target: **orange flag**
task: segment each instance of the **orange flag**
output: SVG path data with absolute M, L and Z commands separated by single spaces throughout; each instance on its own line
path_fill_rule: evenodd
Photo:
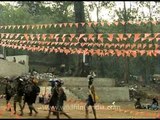
M 124 35 L 122 34 L 118 34 L 119 39 L 122 40 Z
M 139 21 L 135 22 L 139 25 L 141 24 L 141 21 Z
M 140 35 L 142 35 L 138 33 L 136 34 L 135 34 L 134 38 L 134 42 L 135 42 L 140 39 Z
M 55 29 L 57 26 L 57 24 L 54 24 Z
M 123 21 L 120 22 L 122 23 L 120 24 L 125 25 L 125 22 Z
M 156 37 L 160 35 L 160 33 L 154 33 L 154 38 L 158 38 Z
M 109 22 L 107 22 L 107 25 L 110 26 L 112 24 Z
M 94 22 L 94 26 L 97 26 L 98 24 L 98 22 Z
M 67 25 L 67 23 L 63 23 L 64 27 L 68 26 Z
M 118 26 L 119 22 L 114 22 L 115 25 Z
M 154 50 L 152 53 L 156 58 L 157 54 Z
M 143 49 L 147 47 L 147 45 L 145 44 L 143 44 Z
M 99 39 L 102 43 L 103 42 L 103 38 L 102 35 L 104 34 L 98 34 L 98 41 Z
M 136 47 L 136 44 L 134 42 L 131 46 L 131 50 L 132 49 Z
M 157 23 L 157 21 L 151 21 L 152 24 L 156 25 Z
M 104 26 L 104 22 L 102 20 L 101 22 L 101 26 Z
M 42 34 L 42 39 L 45 40 L 46 40 L 47 37 L 45 36 L 48 34 Z
M 13 38 L 15 34 L 10 34 L 10 39 L 12 39 Z
M 148 50 L 147 53 L 148 56 L 152 56 L 152 50 Z
M 154 37 L 151 37 L 147 40 L 152 41 L 154 40 Z
M 49 27 L 48 26 L 48 24 L 44 24 L 45 28 Z
M 138 49 L 142 47 L 142 44 L 139 43 L 137 46 Z
M 93 38 L 94 34 L 88 34 L 88 40 L 92 40 L 94 43 L 94 36 Z
M 76 28 L 78 28 L 78 23 L 75 23 Z
M 153 45 L 151 44 L 149 44 L 149 48 L 152 48 Z
M 54 36 L 54 34 L 50 34 L 49 37 L 50 40 L 53 40 Z
M 82 27 L 86 24 L 83 22 L 81 22 Z
M 73 25 L 73 23 L 69 23 L 69 26 L 72 27 Z
M 24 34 L 25 39 L 26 39 L 28 42 L 29 38 L 28 34 Z
M 155 44 L 155 49 L 156 51 L 159 47 L 159 45 L 157 44 Z
M 91 27 L 92 23 L 93 22 L 88 22 L 88 26 Z
M 144 41 L 148 38 L 141 38 L 141 41 Z
M 113 35 L 115 34 L 108 34 L 109 38 L 108 36 L 108 40 L 112 42 L 113 39 Z
M 135 51 L 131 51 L 131 55 L 134 57 L 137 57 L 137 52 Z
M 133 22 L 132 21 L 128 21 L 129 24 L 133 24 Z
M 128 38 L 131 38 L 132 34 L 128 33 L 126 34 Z
M 40 40 L 40 34 L 36 34 L 37 41 L 38 40 Z
M 145 33 L 145 38 L 149 37 L 151 34 L 149 33 Z
M 116 54 L 118 57 L 122 55 L 120 50 L 115 50 L 116 52 Z
M 138 52 L 139 52 L 141 56 L 145 54 L 147 52 L 144 50 L 138 50 Z

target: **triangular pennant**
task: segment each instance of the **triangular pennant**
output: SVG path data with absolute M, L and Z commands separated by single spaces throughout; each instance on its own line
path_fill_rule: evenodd
M 67 27 L 67 23 L 63 23 L 64 27 Z
M 135 43 L 131 45 L 131 49 L 133 49 L 137 46 L 136 45 Z
M 118 57 L 121 56 L 121 51 L 119 50 L 115 50 L 116 52 L 116 54 Z
M 154 37 L 152 37 L 148 38 L 149 41 L 153 41 L 154 39 Z
M 28 34 L 24 34 L 25 39 L 26 39 L 28 42 L 29 38 Z
M 98 22 L 94 22 L 94 26 L 97 26 L 98 24 Z
M 59 23 L 59 27 L 61 28 L 63 24 L 61 23 Z
M 46 40 L 47 37 L 45 36 L 48 34 L 42 34 L 42 39 L 45 40 Z
M 135 42 L 140 39 L 140 35 L 142 35 L 138 33 L 136 34 L 135 34 L 134 38 L 134 42 Z
M 114 22 L 115 25 L 118 26 L 119 22 Z
M 21 41 L 24 37 L 25 36 L 21 36 L 20 40 L 21 38 Z
M 144 24 L 147 24 L 149 22 L 147 21 L 143 21 Z
M 8 29 L 12 28 L 11 27 L 11 25 L 8 25 Z
M 88 40 L 93 40 L 93 38 L 94 34 L 88 34 Z
M 56 39 L 57 37 L 60 38 L 58 37 L 59 35 L 60 34 L 55 34 L 54 38 Z
M 16 26 L 14 25 L 12 25 L 12 27 L 14 30 Z
M 123 21 L 120 22 L 122 23 L 120 24 L 125 25 L 125 22 Z
M 26 25 L 22 25 L 22 29 L 24 29 Z
M 154 51 L 152 52 L 153 56 L 155 56 L 156 58 L 157 54 L 155 51 Z
M 128 38 L 131 38 L 132 34 L 130 33 L 128 33 L 126 34 Z
M 72 27 L 73 25 L 73 23 L 69 23 L 69 26 Z
M 17 28 L 20 29 L 20 25 L 17 25 Z
M 152 48 L 154 46 L 151 44 L 149 44 L 149 48 Z
M 83 37 L 83 39 L 86 43 L 88 39 L 87 38 L 87 37 Z
M 37 29 L 41 28 L 40 27 L 40 25 L 36 25 Z
M 113 35 L 115 34 L 108 34 L 109 37 L 107 39 L 112 42 L 113 38 Z
M 109 22 L 107 22 L 107 25 L 110 26 L 112 24 Z
M 156 51 L 159 47 L 159 45 L 157 44 L 155 44 L 155 49 Z
M 147 47 L 147 44 L 143 44 L 143 49 Z
M 42 24 L 41 24 L 40 27 L 42 30 L 44 25 Z
M 85 34 L 80 34 L 77 40 L 79 41 Z
M 144 34 L 146 39 L 148 37 L 152 34 L 148 33 L 147 33 Z
M 48 24 L 44 24 L 45 28 L 49 27 L 48 26 Z
M 27 31 L 30 27 L 30 25 L 26 25 Z
M 119 43 L 120 39 L 120 38 L 116 37 L 116 39 Z
M 10 39 L 12 39 L 13 38 L 15 34 L 10 34 Z
M 97 39 L 101 41 L 102 42 L 103 42 L 103 38 L 102 35 L 104 34 L 98 34 L 98 38 Z
M 0 29 L 4 28 L 2 27 L 4 26 L 0 26 Z
M 143 41 L 147 40 L 147 38 L 141 38 L 141 41 Z
M 152 50 L 148 50 L 147 53 L 148 56 L 152 56 Z
M 8 27 L 9 26 L 5 26 L 4 29 L 7 29 Z
M 136 24 L 140 25 L 141 23 L 141 21 L 136 21 Z
M 93 22 L 88 22 L 88 26 L 91 27 L 92 23 Z
M 34 38 L 34 34 L 30 34 L 31 41 L 32 40 L 34 40 L 35 36 Z
M 131 51 L 131 55 L 134 57 L 137 57 L 137 52 L 135 51 Z
M 10 35 L 10 33 L 6 33 L 5 39 L 6 37 L 7 39 Z
M 59 37 L 56 37 L 55 40 L 58 41 L 59 39 Z
M 86 24 L 83 22 L 81 22 L 82 27 Z
M 52 24 L 48 24 L 49 28 L 53 27 L 52 26 Z
M 76 28 L 78 28 L 78 23 L 75 23 Z
M 65 42 L 66 38 L 64 37 L 62 37 L 62 41 Z
M 137 46 L 138 49 L 142 48 L 142 44 L 139 43 Z
M 128 21 L 129 24 L 133 24 L 133 22 L 132 21 Z
M 54 34 L 50 34 L 49 37 L 50 40 L 53 40 L 54 38 Z
M 104 22 L 102 20 L 101 23 L 100 23 L 102 27 L 104 26 Z
M 121 41 L 123 38 L 123 34 L 118 34 L 118 36 L 120 39 Z
M 40 40 L 40 34 L 36 34 L 37 41 L 38 40 Z
M 146 51 L 144 50 L 140 50 L 138 51 L 142 57 L 143 54 L 144 55 Z
M 158 38 L 156 37 L 160 35 L 160 33 L 154 33 L 154 38 Z
M 157 21 L 151 21 L 152 24 L 156 25 L 157 23 Z

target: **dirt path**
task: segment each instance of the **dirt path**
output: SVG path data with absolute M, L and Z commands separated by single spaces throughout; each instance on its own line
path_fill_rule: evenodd
M 114 105 L 107 103 L 109 104 L 103 104 L 97 103 L 95 107 L 96 107 L 97 114 L 97 118 L 160 118 L 160 110 L 156 111 L 148 110 L 138 110 L 134 109 L 133 104 L 133 102 L 127 102 L 125 105 L 124 102 L 119 102 Z M 12 111 L 10 112 L 6 111 L 5 108 L 5 99 L 0 99 L 0 118 L 15 118 L 17 119 L 22 118 L 20 119 L 26 118 L 30 118 L 35 119 L 40 118 L 45 119 L 48 113 L 48 105 L 44 105 L 37 103 L 35 105 L 39 113 L 38 112 L 37 116 L 30 116 L 28 115 L 29 111 L 27 104 L 24 111 L 24 116 L 14 115 Z M 64 111 L 73 118 L 85 118 L 85 112 L 84 105 L 85 107 L 85 102 L 83 101 L 71 99 L 66 102 L 65 101 Z M 89 118 L 94 118 L 93 115 L 91 108 L 89 108 Z M 60 118 L 67 118 L 63 115 L 61 115 Z M 56 118 L 55 116 L 51 115 L 51 118 Z M 18 105 L 17 109 L 18 113 L 19 107 Z

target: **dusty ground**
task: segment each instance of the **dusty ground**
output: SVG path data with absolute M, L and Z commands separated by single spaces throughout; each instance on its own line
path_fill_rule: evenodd
M 110 103 L 103 104 L 97 103 L 96 106 L 97 118 L 131 118 L 160 118 L 160 110 L 156 111 L 148 110 L 138 110 L 134 109 L 134 103 L 132 102 L 128 102 L 126 103 L 122 102 L 118 102 L 113 105 Z M 28 114 L 29 112 L 27 104 L 24 111 L 24 116 L 20 116 L 18 115 L 19 113 L 16 115 L 13 114 L 13 111 L 10 112 L 5 110 L 5 99 L 3 98 L 4 99 L 0 99 L 0 118 L 7 118 L 11 119 L 14 118 L 18 119 L 29 118 L 36 119 L 38 118 L 45 119 L 48 113 L 47 109 L 48 107 L 47 105 L 43 105 L 37 102 L 35 105 L 39 113 L 38 112 L 37 116 L 29 116 Z M 65 101 L 64 111 L 73 118 L 80 118 L 85 119 L 85 109 L 84 111 L 85 102 L 83 101 L 71 99 L 69 99 L 66 103 Z M 93 115 L 91 108 L 89 108 L 89 118 L 94 118 Z M 63 115 L 61 115 L 60 118 L 67 118 Z M 50 118 L 57 118 L 54 116 L 52 114 Z M 17 111 L 19 112 L 19 107 L 17 107 Z M 13 104 L 12 100 L 11 103 L 12 104 Z

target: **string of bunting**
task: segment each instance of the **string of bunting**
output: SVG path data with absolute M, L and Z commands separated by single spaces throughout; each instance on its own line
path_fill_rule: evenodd
M 129 49 L 127 50 L 125 49 L 121 50 L 117 49 L 111 50 L 113 49 L 96 49 L 90 48 L 92 49 L 84 48 L 74 48 L 68 47 L 70 48 L 64 47 L 57 47 L 51 46 L 53 47 L 47 46 L 42 46 L 30 45 L 15 43 L 10 43 L 2 42 L 1 40 L 0 45 L 0 46 L 16 49 L 26 50 L 34 52 L 38 52 L 53 53 L 65 53 L 66 55 L 71 54 L 80 54 L 93 55 L 97 55 L 102 57 L 103 56 L 113 56 L 115 55 L 119 57 L 121 56 L 124 57 L 126 56 L 131 57 L 136 57 L 140 55 L 155 56 L 160 55 L 160 50 L 156 49 L 157 50 L 141 50 L 137 49 L 133 50 Z
M 41 24 L 29 24 L 23 25 L 25 24 L 21 25 L 0 25 L 0 29 L 28 29 L 26 30 L 33 29 L 38 29 L 49 28 L 54 27 L 52 28 L 56 28 L 60 27 L 58 28 L 74 27 L 78 28 L 79 26 L 83 27 L 84 26 L 89 26 L 87 27 L 96 26 L 94 27 L 98 26 L 105 27 L 103 26 L 117 25 L 115 26 L 129 24 L 133 25 L 134 24 L 138 25 L 152 23 L 154 25 L 160 24 L 159 23 L 159 21 L 126 21 L 128 22 L 122 21 L 118 21 L 110 22 L 106 21 L 102 21 L 100 22 L 88 22 L 72 23 L 73 22 L 67 23 L 57 23 Z
M 27 40 L 29 41 L 24 40 L 20 40 L 16 39 L 18 40 L 8 39 L 3 39 L 2 38 L 1 43 L 5 44 L 10 43 L 15 43 L 19 44 L 17 43 L 23 44 L 38 45 L 51 46 L 58 47 L 56 46 L 65 47 L 76 47 L 76 48 L 80 46 L 82 48 L 87 48 L 91 47 L 94 48 L 92 47 L 103 49 L 127 49 L 125 50 L 130 49 L 132 50 L 137 49 L 149 49 L 156 50 L 160 48 L 160 45 L 157 43 L 129 43 L 126 44 L 122 43 L 104 43 L 106 44 L 102 43 L 91 43 L 87 42 L 83 43 L 77 42 L 58 42 L 42 41 L 35 41 Z
M 25 34 L 19 33 L 0 33 L 0 38 L 3 39 L 25 39 L 26 41 L 31 40 L 36 40 L 40 41 L 41 40 L 46 41 L 48 40 L 60 42 L 61 41 L 66 42 L 70 42 L 75 41 L 80 42 L 80 40 L 83 40 L 83 42 L 97 42 L 101 43 L 110 42 L 119 42 L 124 41 L 126 42 L 130 40 L 133 40 L 133 42 L 145 42 L 143 41 L 151 42 L 155 40 L 156 40 L 157 43 L 160 39 L 160 33 L 153 33 L 155 34 L 147 33 L 125 33 L 127 34 L 119 33 L 106 33 L 92 34 L 94 33 L 88 34 L 57 34 L 53 33 L 49 34 L 33 34 L 23 33 Z

